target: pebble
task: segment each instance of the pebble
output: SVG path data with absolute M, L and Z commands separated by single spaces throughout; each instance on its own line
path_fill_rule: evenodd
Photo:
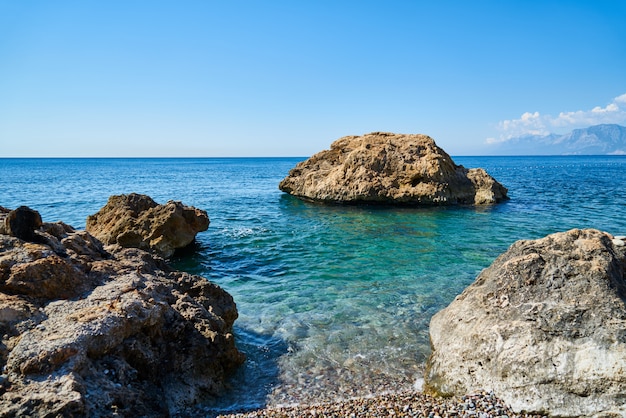
M 467 395 L 461 398 L 442 398 L 434 397 L 418 392 L 402 392 L 391 394 L 386 394 L 373 397 L 364 397 L 312 405 L 281 406 L 271 407 L 261 410 L 218 416 L 222 418 L 279 418 L 312 417 L 344 417 L 367 418 L 392 417 L 467 418 L 471 417 L 490 418 L 541 418 L 541 415 L 515 414 L 500 400 L 493 394 L 484 392 L 479 394 Z
M 620 247 L 626 246 L 626 245 L 625 241 L 620 239 L 614 238 L 612 241 L 615 246 Z

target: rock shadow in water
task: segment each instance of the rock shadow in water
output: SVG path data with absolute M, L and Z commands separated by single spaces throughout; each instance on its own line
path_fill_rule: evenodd
M 246 361 L 232 375 L 225 383 L 226 389 L 222 395 L 214 399 L 209 400 L 198 407 L 198 412 L 207 417 L 215 417 L 221 414 L 240 412 L 262 409 L 267 406 L 269 396 L 279 384 L 280 371 L 278 362 L 279 358 L 289 352 L 289 344 L 282 339 L 273 336 L 261 334 L 248 329 L 240 328 L 235 325 L 235 338 L 237 348 L 246 355 Z

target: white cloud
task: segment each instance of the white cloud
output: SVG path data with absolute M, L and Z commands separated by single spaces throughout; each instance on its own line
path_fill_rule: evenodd
M 614 103 L 621 103 L 626 104 L 626 94 L 623 94 L 614 99 Z
M 626 94 L 623 94 L 611 100 L 613 101 L 604 107 L 597 106 L 589 110 L 582 110 L 566 112 L 562 112 L 556 117 L 549 115 L 542 115 L 538 112 L 531 113 L 526 111 L 519 119 L 506 120 L 499 122 L 497 127 L 501 134 L 499 139 L 493 138 L 489 138 L 486 142 L 491 143 L 503 142 L 511 138 L 527 135 L 545 135 L 558 131 L 568 130 L 600 124 L 615 123 L 626 123 Z

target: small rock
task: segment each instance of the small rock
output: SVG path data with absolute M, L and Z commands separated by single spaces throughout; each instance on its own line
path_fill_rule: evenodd
M 10 235 L 25 241 L 33 242 L 38 241 L 38 238 L 34 231 L 38 229 L 42 226 L 42 220 L 40 214 L 36 211 L 25 206 L 21 206 L 16 209 L 8 213 L 4 221 L 6 225 L 4 225 L 6 232 Z

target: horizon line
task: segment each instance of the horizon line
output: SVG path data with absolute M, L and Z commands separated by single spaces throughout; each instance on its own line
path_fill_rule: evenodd
M 307 159 L 312 156 L 299 156 L 1 156 L 0 160 L 37 159 L 128 159 L 288 159 L 303 158 Z M 626 157 L 626 154 L 459 154 L 450 156 L 454 158 L 459 157 L 590 157 L 594 156 L 615 157 Z

